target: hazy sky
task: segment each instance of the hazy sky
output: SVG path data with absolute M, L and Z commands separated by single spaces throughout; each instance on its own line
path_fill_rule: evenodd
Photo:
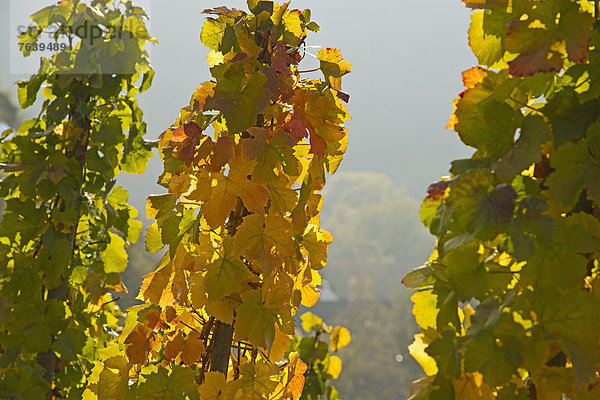
M 346 59 L 353 64 L 352 73 L 344 78 L 343 89 L 351 95 L 348 109 L 354 120 L 349 122 L 350 140 L 348 150 L 340 171 L 377 171 L 386 173 L 397 183 L 405 187 L 410 195 L 418 199 L 422 198 L 429 183 L 447 173 L 451 159 L 467 156 L 472 152 L 461 144 L 453 131 L 443 130 L 452 109 L 451 102 L 461 90 L 460 72 L 476 62 L 467 47 L 468 12 L 460 0 L 432 0 L 426 3 L 418 1 L 392 0 L 353 1 L 349 0 L 293 0 L 292 8 L 311 8 L 313 19 L 321 25 L 321 32 L 308 36 L 308 46 L 339 47 Z M 200 13 L 203 9 L 220 5 L 246 9 L 246 1 L 158 0 L 146 0 L 151 16 L 151 33 L 161 42 L 151 49 L 151 60 L 156 71 L 154 86 L 139 99 L 149 125 L 148 139 L 154 139 L 175 121 L 180 107 L 186 105 L 196 86 L 210 77 L 205 57 L 207 52 L 198 38 L 204 18 Z M 12 83 L 29 75 L 10 74 L 10 52 L 10 38 L 16 36 L 17 26 L 26 21 L 17 21 L 51 1 L 35 0 L 0 0 L 2 11 L 0 18 L 0 75 L 3 88 L 8 89 Z M 161 162 L 155 156 L 144 176 L 125 176 L 119 181 L 130 190 L 134 205 L 143 210 L 146 195 L 165 191 L 154 183 L 162 170 Z M 305 56 L 306 69 L 317 64 L 313 58 Z

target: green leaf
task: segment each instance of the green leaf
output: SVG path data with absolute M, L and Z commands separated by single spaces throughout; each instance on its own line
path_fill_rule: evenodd
M 446 191 L 451 182 L 446 180 L 437 182 L 430 185 L 427 190 L 427 197 L 424 199 L 420 208 L 420 218 L 424 225 L 434 234 L 442 234 L 439 223 L 435 223 L 437 218 L 439 221 L 439 210 L 442 205 Z
M 201 41 L 204 45 L 210 49 L 215 51 L 219 51 L 227 26 L 228 26 L 226 22 L 221 19 L 217 19 L 209 18 L 204 24 L 201 33 L 200 37 Z
M 484 19 L 492 14 L 485 14 L 484 11 L 479 11 L 471 14 L 471 24 L 468 32 L 469 40 L 469 44 L 473 52 L 477 58 L 480 64 L 484 65 L 491 66 L 501 59 L 504 53 L 501 37 L 487 33 L 484 29 Z
M 152 225 L 151 225 L 146 228 L 145 241 L 145 250 L 151 253 L 155 253 L 161 250 L 165 245 L 162 241 L 161 233 L 155 220 Z
M 515 367 L 510 361 L 505 352 L 504 348 L 499 345 L 494 336 L 488 332 L 484 332 L 477 337 L 476 340 L 472 340 L 468 343 L 464 361 L 465 372 L 482 372 L 486 383 L 492 386 L 500 386 L 506 383 L 516 371 Z
M 61 358 L 68 361 L 76 361 L 86 341 L 86 335 L 82 331 L 74 329 L 70 329 L 59 334 L 56 340 L 52 345 L 53 350 L 60 354 Z
M 27 31 L 24 32 L 19 35 L 19 45 L 22 53 L 24 57 L 30 56 L 33 50 L 33 45 L 37 42 L 39 37 L 42 32 L 43 31 L 35 27 L 28 27 Z
M 542 150 L 541 145 L 552 140 L 552 133 L 548 125 L 540 115 L 529 115 L 524 119 L 519 138 L 510 151 L 499 159 L 493 166 L 495 172 L 501 180 L 508 181 L 534 163 L 542 161 Z
M 207 266 L 208 271 L 205 277 L 205 286 L 209 301 L 221 299 L 230 294 L 238 289 L 238 285 L 247 281 L 252 275 L 248 268 L 241 260 L 239 256 L 232 254 L 233 240 L 228 240 L 223 245 L 223 249 L 219 257 Z
M 44 269 L 45 280 L 46 286 L 50 289 L 59 287 L 62 283 L 63 275 L 69 266 L 73 255 L 73 249 L 68 241 L 64 239 L 61 239 L 54 242 L 52 248 L 52 255 Z
M 47 323 L 42 321 L 39 323 L 33 324 L 25 328 L 23 332 L 24 334 L 24 351 L 31 353 L 40 353 L 50 350 L 52 334 Z
M 451 185 L 447 204 L 452 210 L 452 227 L 474 233 L 479 238 L 486 239 L 494 237 L 499 231 L 507 226 L 512 217 L 517 197 L 515 190 L 509 184 L 503 184 L 493 187 L 493 177 L 487 170 L 476 170 L 467 175 L 458 177 Z
M 446 267 L 445 274 L 451 286 L 455 289 L 460 301 L 468 301 L 472 298 L 481 298 L 488 291 L 487 272 L 482 261 L 478 252 L 479 244 L 475 242 L 471 242 L 463 245 L 445 255 L 440 261 Z
M 208 99 L 205 104 L 205 109 L 211 109 L 220 111 L 224 116 L 230 133 L 239 133 L 255 125 L 257 116 L 268 104 L 265 96 L 263 87 L 267 80 L 266 75 L 259 70 L 250 76 L 245 85 L 242 82 L 242 78 L 246 74 L 242 65 L 221 64 L 211 68 L 211 73 L 217 81 L 214 96 Z
M 516 130 L 521 125 L 522 115 L 520 111 L 514 109 L 504 102 L 497 100 L 492 96 L 494 87 L 492 81 L 495 77 L 490 71 L 487 78 L 481 83 L 465 91 L 457 104 L 455 114 L 458 120 L 454 127 L 463 142 L 468 145 L 484 151 L 486 155 L 499 156 L 510 150 Z
M 428 354 L 436 360 L 440 375 L 448 377 L 456 377 L 460 372 L 460 361 L 461 357 L 457 349 L 456 338 L 453 332 L 449 330 L 444 330 L 441 337 L 434 340 L 425 350 Z
M 577 93 L 573 88 L 566 87 L 549 98 L 543 112 L 548 114 L 555 142 L 555 148 L 573 140 L 583 138 L 590 126 L 597 119 L 598 111 L 598 100 L 581 102 Z
M 312 21 L 306 25 L 306 27 L 307 29 L 314 32 L 319 32 L 320 30 L 320 26 L 316 23 Z
M 432 273 L 432 266 L 422 266 L 417 268 L 416 268 L 406 274 L 402 280 L 402 284 L 409 289 L 420 289 L 430 287 L 435 283 L 435 279 Z
M 109 232 L 109 242 L 107 245 L 105 250 L 101 252 L 100 257 L 104 265 L 104 269 L 106 273 L 121 273 L 125 271 L 128 261 L 128 256 L 125 247 L 126 245 L 124 240 L 117 234 Z
M 142 174 L 146 169 L 148 161 L 153 155 L 150 145 L 144 141 L 143 136 L 146 132 L 146 123 L 135 124 L 130 127 L 129 134 L 124 144 L 124 157 L 122 163 L 122 167 L 123 171 L 132 174 Z
M 92 140 L 101 143 L 105 146 L 109 147 L 113 147 L 123 142 L 124 138 L 122 131 L 123 130 L 120 119 L 114 116 L 105 118 L 103 124 L 99 126 L 97 131 L 92 133 Z
M 61 2 L 57 5 L 51 6 L 46 7 L 42 9 L 30 16 L 30 17 L 39 27 L 43 29 L 54 23 L 65 23 L 69 18 L 73 9 L 73 4 L 70 2 Z
M 37 76 L 28 81 L 20 81 L 17 83 L 18 87 L 18 99 L 20 104 L 23 109 L 27 108 L 34 104 L 37 98 L 37 95 L 41 86 L 45 79 L 44 75 L 37 75 Z
M 550 190 L 550 195 L 561 204 L 569 208 L 573 207 L 578 199 L 582 190 L 586 189 L 588 195 L 596 204 L 600 204 L 600 157 L 599 148 L 593 145 L 594 141 L 600 137 L 600 124 L 595 124 L 589 138 L 582 140 L 577 143 L 567 143 L 557 149 L 551 158 L 551 165 L 556 171 L 551 174 L 547 180 L 547 185 Z
M 173 366 L 170 374 L 166 368 L 158 368 L 158 371 L 145 376 L 145 380 L 134 391 L 136 399 L 161 400 L 199 400 L 198 386 L 195 380 L 195 374 L 194 369 L 177 366 Z
M 567 346 L 579 381 L 587 382 L 588 378 L 594 373 L 593 360 L 600 360 L 599 339 L 593 333 L 600 331 L 600 320 L 595 317 L 600 306 L 600 300 L 590 293 L 579 290 L 575 289 L 561 294 L 551 291 L 541 289 L 533 293 L 534 305 L 543 327 L 551 334 L 563 340 Z

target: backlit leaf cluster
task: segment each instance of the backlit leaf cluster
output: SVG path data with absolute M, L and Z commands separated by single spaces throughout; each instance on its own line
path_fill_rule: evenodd
M 130 310 L 116 348 L 97 364 L 86 394 L 89 398 L 258 399 L 300 399 L 307 367 L 300 351 L 288 350 L 295 328 L 295 315 L 300 305 L 313 306 L 319 298 L 320 271 L 325 265 L 331 235 L 320 227 L 319 217 L 326 174 L 337 171 L 348 143 L 344 123 L 349 117 L 343 104 L 349 96 L 341 91 L 341 77 L 351 70 L 336 48 L 320 49 L 316 56 L 323 79 L 305 78 L 298 65 L 308 51 L 305 46 L 308 30 L 318 31 L 309 10 L 302 11 L 268 1 L 248 1 L 250 13 L 225 7 L 204 10 L 208 17 L 201 31 L 201 41 L 211 50 L 207 57 L 213 79 L 199 85 L 174 125 L 161 134 L 158 146 L 165 170 L 158 180 L 167 193 L 150 196 L 147 201 L 147 217 L 155 220 L 146 233 L 146 249 L 151 252 L 166 251 L 156 270 L 145 277 L 139 296 L 145 303 Z
M 472 158 L 452 161 L 451 176 L 431 185 L 421 208 L 422 222 L 439 239 L 428 263 L 408 274 L 403 281 L 407 287 L 418 290 L 413 296 L 414 313 L 421 331 L 409 349 L 428 376 L 412 384 L 410 399 L 564 399 L 600 399 L 600 119 L 600 38 L 597 12 L 592 1 L 463 0 L 472 11 L 468 42 L 480 65 L 463 72 L 464 91 L 458 96 L 448 127 L 454 129 L 465 144 L 475 149 Z
M 146 128 L 135 95 L 149 87 L 153 74 L 145 47 L 151 38 L 144 27 L 146 18 L 144 11 L 129 2 L 96 1 L 91 5 L 74 0 L 46 7 L 31 16 L 32 24 L 19 38 L 20 43 L 32 45 L 38 41 L 48 41 L 48 31 L 54 32 L 52 39 L 68 41 L 70 47 L 41 60 L 39 71 L 28 80 L 18 82 L 18 96 L 22 109 L 38 103 L 40 109 L 38 117 L 24 122 L 17 131 L 7 130 L 0 136 L 0 167 L 3 171 L 0 192 L 6 204 L 0 227 L 0 399 L 80 398 L 87 385 L 87 377 L 100 351 L 116 332 L 119 313 L 109 292 L 126 290 L 119 275 L 127 265 L 126 247 L 137 240 L 142 227 L 135 209 L 127 204 L 128 193 L 115 182 L 119 172 L 142 173 L 151 154 L 150 147 L 143 139 Z M 92 43 L 87 35 L 92 28 L 103 34 Z M 32 46 L 23 46 L 25 57 Z M 89 30 L 75 29 L 85 25 Z

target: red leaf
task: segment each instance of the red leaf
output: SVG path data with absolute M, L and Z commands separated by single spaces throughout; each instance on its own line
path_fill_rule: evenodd
M 171 144 L 174 146 L 173 155 L 187 164 L 190 164 L 193 160 L 196 148 L 200 143 L 201 137 L 204 136 L 200 127 L 198 124 L 192 121 L 179 127 L 174 131 L 171 140 Z

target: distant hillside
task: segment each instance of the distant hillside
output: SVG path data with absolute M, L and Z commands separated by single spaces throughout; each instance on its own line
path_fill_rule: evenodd
M 433 236 L 424 228 L 419 219 L 419 202 L 411 198 L 385 174 L 369 172 L 343 172 L 330 178 L 324 193 L 324 204 L 322 214 L 322 226 L 333 234 L 334 239 L 329 251 L 327 267 L 323 270 L 323 275 L 330 283 L 333 290 L 341 297 L 348 297 L 351 285 L 371 285 L 378 298 L 389 300 L 405 290 L 400 285 L 401 278 L 410 270 L 426 261 L 434 245 Z

